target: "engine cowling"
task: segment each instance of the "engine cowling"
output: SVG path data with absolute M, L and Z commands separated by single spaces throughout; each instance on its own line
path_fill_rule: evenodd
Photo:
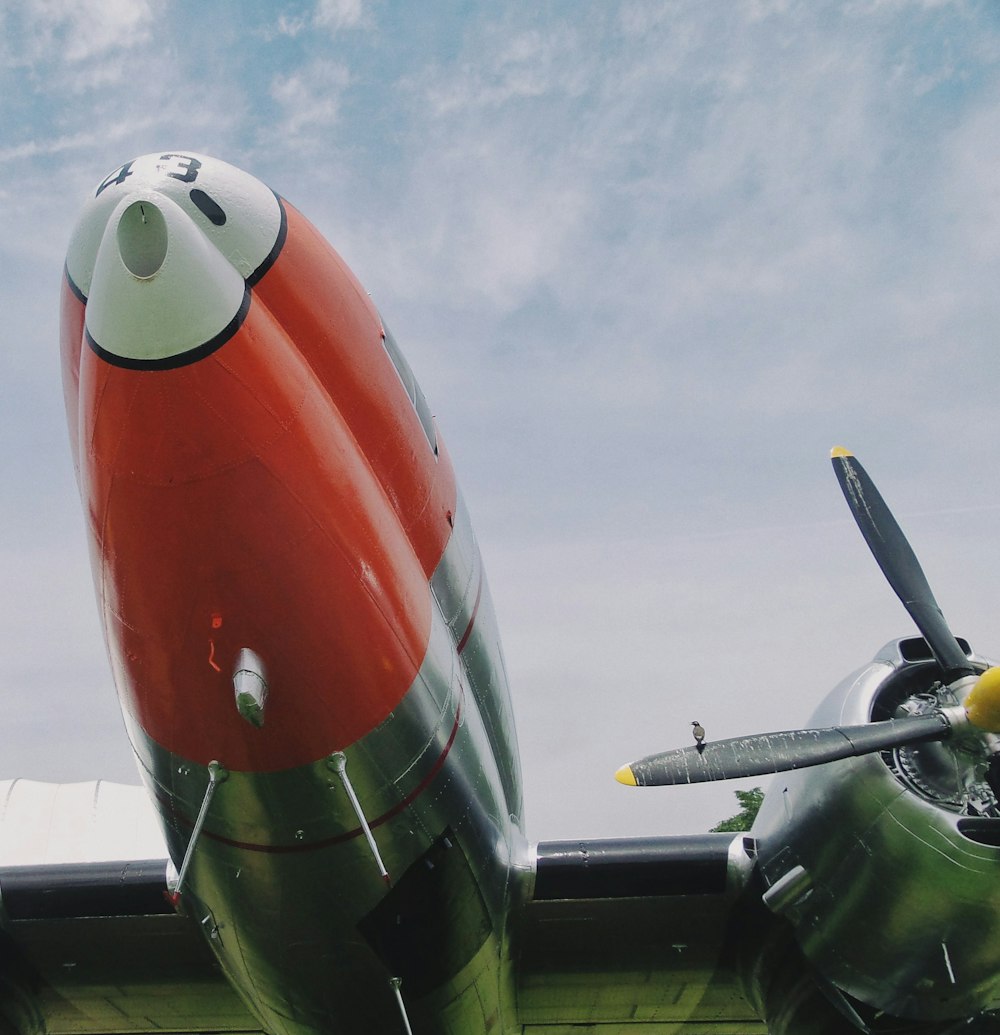
M 766 906 L 790 925 L 803 954 L 823 980 L 872 1011 L 926 1021 L 965 1017 L 1000 1007 L 1000 807 L 987 781 L 989 744 L 957 740 L 901 748 L 776 775 L 753 831 Z M 952 704 L 936 663 L 922 638 L 891 641 L 868 665 L 836 686 L 812 719 L 813 727 L 848 725 L 918 713 Z M 968 652 L 974 668 L 982 669 L 991 663 Z

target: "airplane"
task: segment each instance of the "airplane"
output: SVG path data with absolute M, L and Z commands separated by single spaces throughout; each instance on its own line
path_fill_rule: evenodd
M 847 450 L 834 450 L 833 464 L 855 521 L 921 634 L 895 640 L 832 691 L 806 729 L 695 744 L 623 765 L 618 780 L 639 787 L 777 774 L 750 832 L 531 843 L 524 836 L 517 742 L 495 612 L 469 515 L 431 409 L 383 317 L 340 257 L 297 209 L 250 174 L 196 152 L 153 152 L 120 165 L 97 184 L 70 239 L 62 287 L 61 336 L 67 418 L 109 659 L 142 786 L 0 782 L 0 1031 L 28 1035 L 210 1031 L 299 1035 L 343 1032 L 688 1035 L 1000 1032 L 1000 670 L 951 633 L 904 535 L 865 470 Z

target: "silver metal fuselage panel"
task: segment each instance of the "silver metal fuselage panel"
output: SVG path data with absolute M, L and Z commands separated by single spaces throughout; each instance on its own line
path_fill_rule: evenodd
M 492 607 L 467 512 L 459 505 L 453 538 L 428 588 L 433 603 L 429 648 L 412 687 L 385 722 L 345 750 L 348 773 L 389 874 L 391 890 L 381 877 L 340 778 L 328 760 L 274 773 L 230 772 L 213 798 L 180 903 L 203 928 L 226 974 L 264 1026 L 277 1035 L 300 1035 L 323 1030 L 394 1030 L 401 1020 L 387 980 L 401 976 L 403 998 L 414 1019 L 438 1018 L 440 1032 L 513 1024 L 512 980 L 505 950 L 510 911 L 512 851 L 523 851 L 516 744 Z M 134 726 L 129 729 L 149 791 L 159 804 L 171 857 L 178 866 L 207 785 L 207 770 L 160 748 Z M 416 902 L 443 891 L 424 877 L 445 865 L 455 902 L 440 903 L 439 929 L 428 930 Z M 510 760 L 501 772 L 496 759 Z

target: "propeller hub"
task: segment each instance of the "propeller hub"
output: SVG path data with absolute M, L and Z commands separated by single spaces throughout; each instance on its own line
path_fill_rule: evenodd
M 971 724 L 982 730 L 993 733 L 1000 733 L 1000 666 L 989 669 L 976 679 L 964 701 L 966 713 Z

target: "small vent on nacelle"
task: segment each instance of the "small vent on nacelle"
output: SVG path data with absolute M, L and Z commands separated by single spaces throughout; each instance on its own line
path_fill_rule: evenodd
M 925 639 L 921 637 L 911 637 L 897 641 L 900 655 L 904 661 L 911 663 L 933 661 L 934 657 Z M 956 641 L 963 652 L 967 657 L 971 657 L 972 651 L 969 642 L 961 637 L 955 637 Z
M 964 817 L 958 821 L 957 826 L 960 833 L 967 838 L 979 844 L 1000 848 L 1000 818 L 976 817 Z

